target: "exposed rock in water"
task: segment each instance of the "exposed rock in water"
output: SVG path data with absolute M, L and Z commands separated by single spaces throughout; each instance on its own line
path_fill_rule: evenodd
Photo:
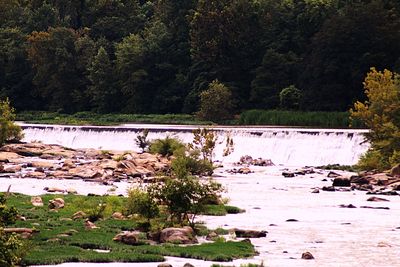
M 263 158 L 254 159 L 250 156 L 249 155 L 245 155 L 240 158 L 240 160 L 239 164 L 243 164 L 259 166 L 275 166 L 275 164 L 269 159 L 261 159 Z
M 282 176 L 284 176 L 286 178 L 291 178 L 295 177 L 295 173 L 291 172 L 282 172 Z
M 342 177 L 338 177 L 334 179 L 332 186 L 343 187 L 349 187 L 351 186 L 350 181 L 350 179 Z
M 257 238 L 266 237 L 267 235 L 267 231 L 263 231 L 249 230 L 237 229 L 233 229 L 236 236 L 236 237 L 243 238 Z
M 302 254 L 301 258 L 307 260 L 315 259 L 314 258 L 314 256 L 309 252 L 306 252 L 302 253 Z
M 360 208 L 373 209 L 379 209 L 388 210 L 391 208 L 387 207 L 378 207 L 364 206 L 360 206 Z
M 358 208 L 352 204 L 344 205 L 346 204 L 342 204 L 338 206 L 341 208 Z
M 375 197 L 371 197 L 367 199 L 367 201 L 376 202 L 389 202 L 389 200 L 383 198 Z

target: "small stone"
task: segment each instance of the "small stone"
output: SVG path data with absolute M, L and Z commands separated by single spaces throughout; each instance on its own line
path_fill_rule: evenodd
M 346 204 L 342 204 L 340 205 L 339 206 L 339 207 L 344 208 L 358 208 L 352 204 L 344 205 Z
M 119 220 L 123 220 L 124 218 L 123 214 L 119 212 L 115 212 L 112 214 L 112 218 L 115 219 Z
M 35 196 L 31 198 L 31 202 L 33 206 L 38 207 L 42 207 L 44 205 L 43 202 L 42 198 L 39 196 Z
M 305 252 L 303 253 L 301 258 L 307 260 L 309 260 L 314 259 L 314 256 L 309 252 Z
M 315 189 L 310 193 L 320 193 L 319 189 Z
M 167 263 L 161 263 L 156 266 L 158 267 L 173 267 L 171 264 Z
M 298 220 L 296 219 L 287 219 L 286 222 L 298 222 Z
M 334 187 L 332 186 L 324 186 L 323 188 L 322 186 L 322 191 L 325 191 L 332 192 L 336 191 Z
M 86 213 L 85 213 L 82 211 L 77 211 L 79 212 L 75 212 L 72 217 L 73 220 L 81 219 L 86 217 L 87 216 Z
M 49 209 L 60 209 L 64 207 L 65 205 L 65 203 L 63 199 L 61 198 L 56 198 L 52 200 L 50 200 L 48 205 Z
M 84 226 L 85 224 L 85 229 L 88 230 L 90 230 L 98 228 L 94 223 L 89 221 L 85 221 Z

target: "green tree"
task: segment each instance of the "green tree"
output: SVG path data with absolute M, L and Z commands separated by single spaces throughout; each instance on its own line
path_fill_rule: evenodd
M 360 160 L 360 166 L 366 168 L 386 169 L 395 164 L 400 163 L 398 156 L 400 152 L 400 79 L 399 75 L 388 70 L 378 71 L 373 67 L 367 75 L 364 82 L 365 93 L 368 99 L 363 102 L 356 102 L 351 112 L 351 118 L 361 120 L 370 130 L 366 135 L 367 140 L 371 142 L 371 148 L 364 157 Z
M 171 219 L 181 224 L 188 222 L 193 226 L 196 215 L 203 211 L 208 199 L 215 198 L 216 194 L 220 193 L 222 189 L 221 185 L 210 180 L 207 182 L 200 182 L 199 178 L 192 176 L 184 176 L 186 177 L 174 178 L 170 178 L 163 184 L 155 184 L 150 186 L 149 191 L 151 196 L 152 196 L 160 202 L 165 204 L 171 216 Z M 189 221 L 188 217 L 189 212 L 192 216 Z
M 279 107 L 279 96 L 280 90 L 296 82 L 298 58 L 295 54 L 291 52 L 284 54 L 285 53 L 280 53 L 273 49 L 268 49 L 264 56 L 260 67 L 256 68 L 256 75 L 251 85 L 252 87 L 250 100 L 256 107 L 266 109 L 273 109 Z
M 222 83 L 215 79 L 211 84 L 210 82 L 208 89 L 204 91 L 200 94 L 200 109 L 197 113 L 197 116 L 202 119 L 209 120 L 216 122 L 220 122 L 232 118 L 233 105 L 232 100 L 232 95 L 229 89 Z
M 5 145 L 3 144 L 7 141 L 14 140 L 20 140 L 22 137 L 22 131 L 20 127 L 14 123 L 15 117 L 15 111 L 10 105 L 9 99 L 5 99 L 7 100 L 0 101 L 0 146 Z
M 114 70 L 113 66 L 106 51 L 103 47 L 100 47 L 97 54 L 94 58 L 88 70 L 89 72 L 89 79 L 92 84 L 89 88 L 88 93 L 90 97 L 92 105 L 95 111 L 102 113 L 108 113 L 116 110 L 116 106 L 112 104 L 117 101 L 118 91 L 116 87 L 113 74 Z
M 290 85 L 290 86 L 283 89 L 281 91 L 279 94 L 280 102 L 280 107 L 286 109 L 292 110 L 296 110 L 300 108 L 300 104 L 302 99 L 302 91 L 297 88 L 293 85 Z

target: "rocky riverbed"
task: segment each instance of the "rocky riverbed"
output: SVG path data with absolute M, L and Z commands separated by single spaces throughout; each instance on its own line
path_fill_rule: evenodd
M 225 197 L 230 199 L 230 203 L 246 210 L 246 213 L 217 217 L 203 216 L 199 218 L 211 228 L 222 227 L 226 229 L 239 228 L 267 231 L 266 237 L 250 239 L 260 254 L 252 259 L 235 261 L 224 265 L 234 265 L 238 266 L 242 263 L 263 263 L 269 266 L 399 266 L 400 248 L 399 234 L 400 226 L 398 219 L 400 214 L 399 177 L 394 170 L 390 173 L 354 173 L 282 166 L 262 166 L 226 164 L 216 170 L 215 179 L 226 187 Z M 14 145 L 17 149 L 13 151 L 7 146 L 0 152 L 3 172 L 0 185 L 0 191 L 6 191 L 11 184 L 11 191 L 34 195 L 45 193 L 45 187 L 57 187 L 67 193 L 67 188 L 75 188 L 78 194 L 126 194 L 127 187 L 150 177 L 154 167 L 148 168 L 146 172 L 136 175 L 120 176 L 118 162 L 134 162 L 144 154 L 128 153 L 117 161 L 112 158 L 125 153 L 102 152 L 90 150 L 71 150 L 56 146 L 56 152 L 46 153 L 48 147 L 41 144 L 28 144 L 35 149 L 42 146 L 41 154 L 27 154 L 22 145 Z M 112 170 L 116 175 L 107 176 L 105 171 L 99 170 L 100 175 L 88 177 L 84 176 L 70 175 L 71 167 L 67 168 L 63 164 L 71 158 L 77 162 L 75 169 L 86 165 L 86 169 L 105 164 L 111 160 L 117 162 L 117 167 L 105 170 Z M 173 258 L 168 258 L 168 262 L 175 266 L 182 266 L 189 261 L 195 266 L 210 266 L 212 262 Z M 164 159 L 149 155 L 145 155 L 148 160 L 165 167 L 168 162 Z M 157 264 L 112 264 L 107 266 L 157 266 Z M 229 170 L 239 168 L 248 168 L 250 172 L 232 174 Z M 29 172 L 39 172 L 45 175 L 39 179 L 29 178 Z M 309 252 L 315 257 L 311 260 L 304 260 L 301 255 L 305 252 Z M 56 171 L 62 171 L 69 174 L 58 178 L 51 173 Z M 19 171 L 3 173 L 14 166 L 20 166 Z M 36 165 L 36 161 L 46 164 L 50 167 Z M 92 264 L 82 264 L 82 266 L 99 266 Z

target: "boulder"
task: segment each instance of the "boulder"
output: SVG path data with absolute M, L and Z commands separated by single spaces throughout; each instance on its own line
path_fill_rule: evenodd
M 65 203 L 63 199 L 61 198 L 56 198 L 52 200 L 49 200 L 49 204 L 48 205 L 49 209 L 60 209 L 64 207 L 65 205 Z
M 0 162 L 9 162 L 9 160 L 13 159 L 17 159 L 22 157 L 16 153 L 12 152 L 0 152 Z
M 307 260 L 315 259 L 314 258 L 314 256 L 309 252 L 306 252 L 302 253 L 302 254 L 301 258 Z
M 173 267 L 171 264 L 167 263 L 161 263 L 156 266 L 158 267 Z
M 243 238 L 255 238 L 266 237 L 267 233 L 267 231 L 262 231 L 250 230 L 234 229 L 234 230 L 236 237 Z
M 350 179 L 350 183 L 352 183 L 360 185 L 369 184 L 369 182 L 367 178 L 360 176 L 351 176 Z
M 332 192 L 336 191 L 334 187 L 332 186 L 323 186 L 322 189 L 322 191 L 327 191 Z
M 334 178 L 332 186 L 343 187 L 349 187 L 351 186 L 350 179 L 342 177 L 336 177 L 338 178 Z
M 35 168 L 50 169 L 54 167 L 54 164 L 52 162 L 48 161 L 32 161 L 31 164 L 31 166 Z
M 295 173 L 291 172 L 282 172 L 282 175 L 286 178 L 291 178 L 295 177 Z
M 182 266 L 185 267 L 193 267 L 195 266 L 189 263 L 186 263 Z
M 327 176 L 327 177 L 332 178 L 340 177 L 341 175 L 335 172 L 331 171 L 330 171 Z
M 44 205 L 43 202 L 42 198 L 39 196 L 35 196 L 31 198 L 31 202 L 33 206 L 38 207 L 42 207 Z
M 38 179 L 42 179 L 46 178 L 46 174 L 43 172 L 36 171 L 32 172 L 28 172 L 23 176 L 26 177 Z
M 400 163 L 396 165 L 390 170 L 390 175 L 393 176 L 400 176 Z
M 124 232 L 117 234 L 113 239 L 113 241 L 119 242 L 130 245 L 137 245 L 139 241 L 140 235 L 141 233 L 137 231 L 124 231 Z
M 191 227 L 185 226 L 187 227 L 179 228 L 166 228 L 161 231 L 160 236 L 160 243 L 168 243 L 187 244 L 193 244 L 198 242 L 195 236 L 193 229 Z
M 3 170 L 4 168 L 3 172 L 8 173 L 16 173 L 21 171 L 22 169 L 23 168 L 19 165 L 12 165 L 8 166 L 4 166 Z
M 122 213 L 118 212 L 114 212 L 112 215 L 112 217 L 113 219 L 122 220 L 125 218 Z
M 246 167 L 244 168 L 240 168 L 238 171 L 238 173 L 244 174 L 248 174 L 253 172 L 248 168 Z

